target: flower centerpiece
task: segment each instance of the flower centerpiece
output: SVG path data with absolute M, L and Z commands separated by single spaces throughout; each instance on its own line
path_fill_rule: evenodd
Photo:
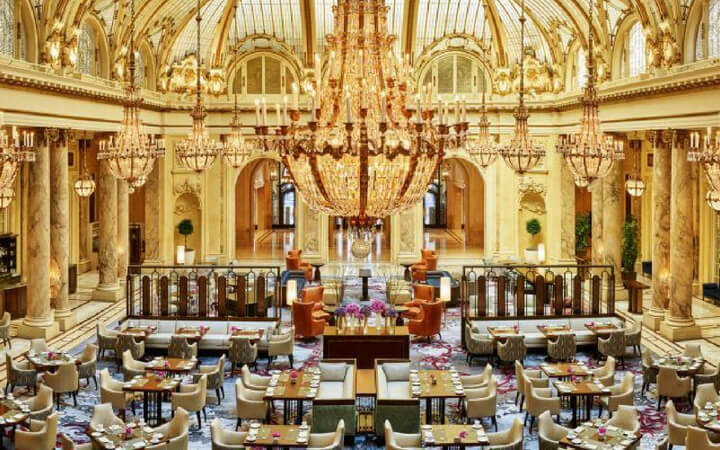
M 350 303 L 346 308 L 347 316 L 353 319 L 357 318 L 360 313 L 360 306 L 356 303 Z M 354 322 L 353 324 L 352 322 L 350 326 L 354 326 Z
M 125 428 L 125 435 L 127 441 L 133 437 L 133 430 L 131 427 L 127 426 Z
M 296 384 L 297 382 L 298 376 L 298 372 L 294 370 L 291 370 L 289 376 L 291 384 Z
M 340 306 L 336 309 L 335 314 L 335 322 L 337 330 L 341 330 L 342 329 L 347 315 L 347 311 L 345 306 Z
M 276 444 L 279 440 L 281 436 L 281 433 L 279 432 L 273 432 L 271 436 L 272 436 L 274 444 L 275 442 Z
M 607 431 L 607 430 L 606 426 L 602 425 L 598 427 L 598 437 L 600 441 L 604 441 L 606 437 Z
M 437 377 L 433 374 L 430 375 L 430 380 L 432 385 L 437 385 Z
M 388 305 L 388 307 L 387 307 L 384 315 L 386 320 L 386 327 L 390 329 L 394 329 L 398 315 L 398 314 L 397 310 L 393 308 L 394 307 Z
M 52 361 L 56 359 L 57 357 L 56 353 L 52 351 L 48 351 L 47 355 L 47 359 L 50 361 Z
M 376 328 L 380 329 L 382 325 L 382 317 L 386 310 L 386 304 L 378 299 L 371 299 L 369 306 L 370 310 L 374 313 L 375 317 Z
M 368 318 L 371 316 L 373 311 L 371 309 L 368 305 L 363 305 L 361 308 L 360 312 L 361 314 L 360 318 L 362 319 L 363 323 L 362 327 L 366 330 L 368 322 Z
M 455 440 L 456 443 L 459 443 L 468 437 L 468 433 L 467 432 L 463 430 L 464 431 L 460 431 L 456 437 Z
M 519 328 L 519 325 L 515 324 L 514 326 L 513 324 L 513 330 L 516 332 L 518 332 Z

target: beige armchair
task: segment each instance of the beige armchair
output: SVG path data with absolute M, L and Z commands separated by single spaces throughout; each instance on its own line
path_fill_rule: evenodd
M 125 350 L 122 354 L 122 370 L 125 382 L 130 380 L 137 375 L 141 375 L 141 376 L 145 374 L 146 364 L 140 361 L 134 359 L 130 350 Z
M 624 405 L 633 406 L 634 402 L 634 374 L 630 372 L 626 372 L 622 379 L 621 383 L 611 386 L 611 395 L 600 397 L 599 417 L 602 413 L 603 407 L 607 409 L 611 417 L 613 413 L 617 410 L 620 405 Z
M 625 329 L 625 343 L 626 347 L 632 347 L 635 354 L 640 354 L 641 352 L 642 321 L 638 320 L 635 320 L 630 327 Z
M 37 394 L 37 372 L 29 361 L 24 361 L 18 362 L 13 359 L 9 351 L 5 353 L 7 380 L 4 392 L 7 396 L 8 390 L 12 392 L 15 387 L 22 386 L 29 389 L 32 388 L 34 393 Z
M 714 384 L 702 384 L 695 387 L 695 397 L 693 402 L 695 410 L 698 411 L 702 410 L 707 403 L 715 404 L 720 398 L 715 388 Z
M 54 404 L 53 401 L 53 390 L 49 387 L 43 384 L 44 385 L 40 385 L 36 396 L 32 397 L 27 400 L 27 404 L 30 409 L 30 413 L 29 416 L 31 420 L 46 420 L 48 416 L 52 413 Z
M 43 338 L 35 338 L 37 339 L 32 339 L 30 343 L 30 350 L 35 352 L 36 353 L 49 352 L 50 350 L 45 339 Z
M 231 368 L 233 375 L 237 366 L 245 364 L 249 364 L 256 365 L 256 361 L 258 354 L 258 348 L 257 344 L 253 344 L 250 339 L 243 337 L 232 337 L 230 340 L 230 345 L 228 351 Z
M 641 391 L 641 395 L 644 395 L 645 391 L 649 388 L 651 384 L 657 384 L 657 378 L 658 370 L 655 366 L 653 358 L 649 351 L 646 351 L 641 354 L 642 356 L 642 361 L 643 383 Z
M 92 450 L 92 443 L 76 444 L 66 433 L 60 433 L 61 449 L 64 450 Z
M 559 447 L 559 443 L 571 430 L 555 423 L 553 420 L 549 411 L 544 411 L 538 418 L 538 428 L 539 450 L 557 450 Z
M 700 344 L 696 343 L 688 343 L 684 345 L 682 355 L 691 358 L 699 358 L 703 357 Z
M 497 432 L 498 427 L 496 418 L 497 402 L 497 382 L 495 378 L 491 376 L 488 383 L 485 387 L 470 389 L 465 389 L 467 407 L 467 419 L 481 419 L 487 417 L 491 418 Z
M 710 383 L 714 385 L 716 389 L 720 389 L 720 364 L 713 366 L 707 363 L 703 366 L 702 370 L 694 375 L 694 386 Z
M 205 407 L 207 398 L 207 375 L 202 374 L 196 384 L 181 384 L 179 392 L 172 393 L 171 398 L 172 409 L 182 408 L 189 413 L 195 412 L 197 417 L 198 425 L 199 430 L 202 426 L 201 417 L 201 411 L 207 421 L 207 416 Z
M 245 387 L 242 380 L 236 380 L 235 384 L 236 398 L 237 424 L 236 429 L 240 426 L 243 420 L 254 420 L 265 421 L 268 411 L 266 402 L 264 400 L 264 391 L 251 390 Z
M 116 359 L 122 358 L 125 351 L 130 351 L 133 359 L 139 359 L 143 357 L 145 353 L 145 345 L 144 341 L 136 342 L 134 336 L 121 334 L 117 336 L 115 350 Z
M 527 351 L 524 339 L 525 339 L 524 335 L 514 335 L 508 336 L 497 342 L 497 353 L 499 361 L 511 363 L 515 361 L 524 361 Z
M 616 368 L 616 361 L 614 357 L 608 356 L 603 366 L 591 370 L 593 377 L 599 379 L 604 386 L 609 387 L 613 385 L 614 383 Z
M 270 336 L 268 344 L 268 360 L 269 358 L 268 366 L 279 356 L 286 356 L 288 357 L 291 369 L 294 365 L 293 355 L 294 349 L 295 331 L 295 327 L 293 326 L 285 333 Z
M 94 406 L 92 416 L 90 420 L 89 428 L 93 432 L 98 431 L 99 428 L 106 429 L 111 426 L 116 425 L 124 428 L 125 424 L 123 420 L 114 414 L 112 405 L 109 403 L 102 403 Z
M 241 378 L 243 383 L 246 388 L 251 390 L 264 392 L 270 383 L 271 377 L 267 376 L 261 376 L 256 374 L 252 374 L 249 369 L 247 365 L 243 365 L 241 369 Z
M 669 440 L 667 436 L 656 443 L 655 450 L 668 450 L 668 444 Z
M 634 406 L 624 405 L 620 405 L 614 415 L 607 421 L 607 425 L 613 425 L 625 431 L 634 432 L 639 432 L 640 426 L 637 411 Z
M 344 419 L 339 419 L 335 432 L 325 433 L 310 433 L 308 450 L 329 450 L 342 449 L 343 447 L 345 428 Z
M 7 311 L 3 313 L 2 320 L 0 320 L 0 339 L 2 339 L 3 344 L 8 346 L 8 350 L 12 348 L 11 343 L 10 333 L 11 319 L 11 314 Z
M 40 450 L 55 449 L 58 429 L 58 413 L 56 412 L 48 417 L 46 421 L 35 421 L 31 422 L 28 430 L 17 429 L 15 433 L 15 450 Z
M 77 393 L 79 389 L 79 380 L 77 367 L 74 362 L 65 364 L 61 364 L 55 373 L 46 372 L 42 382 L 54 391 L 56 405 L 59 409 L 61 404 L 60 399 L 61 394 L 71 394 L 73 398 L 73 403 L 76 408 L 77 406 Z
M 624 368 L 624 358 L 626 346 L 625 339 L 625 331 L 622 329 L 609 332 L 606 337 L 599 336 L 597 339 L 598 352 L 607 357 L 612 356 L 616 358 L 620 358 L 621 362 Z
M 488 449 L 511 449 L 522 448 L 524 437 L 523 424 L 519 418 L 516 417 L 512 425 L 509 429 L 498 432 L 491 433 L 487 433 L 487 437 L 491 446 L 484 448 Z
M 108 330 L 104 323 L 102 321 L 98 321 L 96 325 L 97 340 L 99 349 L 100 357 L 104 357 L 105 350 L 112 350 L 114 353 L 116 346 L 119 332 L 115 330 Z
M 667 421 L 667 428 L 669 443 L 670 446 L 675 445 L 679 445 L 684 446 L 686 438 L 688 427 L 696 425 L 697 421 L 694 414 L 685 414 L 677 412 L 673 401 L 669 400 L 665 406 Z
M 246 447 L 244 445 L 247 434 L 246 432 L 239 432 L 225 429 L 219 419 L 215 418 L 212 422 L 210 427 L 211 429 L 211 434 L 212 450 L 233 450 Z
M 153 429 L 153 433 L 160 433 L 170 439 L 166 446 L 166 450 L 187 450 L 188 445 L 189 416 L 187 411 L 181 407 L 179 407 L 173 411 L 173 418 L 168 422 Z M 150 450 L 151 446 L 146 448 Z
M 688 426 L 685 444 L 685 448 L 689 450 L 720 450 L 720 444 L 713 444 L 710 440 L 708 432 L 694 426 Z
M 391 424 L 389 420 L 384 421 L 385 435 L 386 450 L 403 450 L 416 449 L 422 447 L 421 434 L 409 434 L 394 432 Z
M 493 375 L 493 369 L 490 364 L 486 364 L 485 368 L 481 374 L 475 375 L 461 376 L 460 378 L 464 389 L 473 389 L 486 387 Z
M 531 430 L 535 419 L 543 412 L 547 410 L 551 414 L 559 415 L 561 410 L 561 403 L 559 397 L 552 397 L 552 388 L 534 388 L 531 383 L 526 377 L 524 381 L 527 390 L 525 422 L 529 416 L 531 418 L 530 425 Z
M 123 392 L 123 383 L 112 378 L 107 368 L 100 371 L 100 399 L 101 403 L 106 403 L 111 404 L 113 408 L 120 411 L 121 417 L 125 418 L 127 406 L 131 405 L 134 413 L 134 394 Z
M 515 403 L 518 404 L 520 411 L 522 411 L 526 396 L 527 388 L 525 380 L 528 380 L 530 386 L 541 388 L 549 388 L 549 379 L 543 378 L 540 370 L 525 370 L 521 362 L 515 361 L 516 394 Z
M 171 358 L 176 358 L 188 360 L 194 357 L 197 357 L 198 351 L 198 344 L 196 343 L 190 344 L 185 336 L 173 335 L 170 340 L 170 345 L 168 348 L 168 356 Z
M 658 402 L 657 409 L 659 410 L 663 399 L 688 397 L 691 401 L 691 377 L 679 377 L 676 371 L 670 368 L 664 367 L 660 367 L 658 372 L 657 381 L 657 388 Z
M 577 348 L 575 334 L 571 333 L 563 333 L 547 339 L 547 353 L 550 358 L 557 361 L 569 361 L 575 357 Z
M 215 390 L 218 403 L 220 405 L 225 396 L 224 389 L 226 355 L 223 353 L 216 364 L 210 365 L 200 365 L 198 368 L 199 373 L 195 374 L 195 382 L 197 382 L 199 378 L 203 374 L 207 376 L 207 388 Z
M 97 365 L 97 361 L 98 347 L 93 344 L 87 344 L 79 358 L 81 364 L 78 367 L 78 375 L 80 379 L 85 379 L 88 386 L 89 386 L 91 378 L 94 381 L 96 390 L 98 388 L 97 377 L 96 379 Z

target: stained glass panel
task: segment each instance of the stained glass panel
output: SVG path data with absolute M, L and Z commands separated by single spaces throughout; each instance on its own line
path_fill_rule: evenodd
M 246 65 L 247 81 L 246 88 L 247 86 L 247 94 L 262 94 L 262 57 L 256 57 L 248 60 Z
M 629 75 L 634 76 L 646 72 L 646 47 L 644 31 L 641 23 L 639 22 L 634 25 L 630 31 L 629 40 Z
M 77 70 L 81 73 L 92 75 L 95 75 L 95 56 L 94 33 L 90 25 L 86 23 L 81 28 L 79 37 L 78 38 L 78 55 Z
M 0 0 L 0 54 L 12 56 L 14 55 L 14 10 L 15 8 L 13 0 Z
M 581 89 L 585 87 L 587 80 L 587 67 L 585 53 L 584 49 L 581 46 L 578 50 L 576 58 L 576 84 L 577 88 Z

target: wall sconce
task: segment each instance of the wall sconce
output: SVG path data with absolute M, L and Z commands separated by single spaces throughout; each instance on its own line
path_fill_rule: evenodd
M 182 245 L 177 246 L 176 264 L 180 265 L 184 265 L 185 263 L 185 247 L 186 246 Z

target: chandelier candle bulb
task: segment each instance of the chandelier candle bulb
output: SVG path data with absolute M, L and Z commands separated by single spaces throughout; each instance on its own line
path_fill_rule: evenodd
M 260 104 L 259 100 L 256 99 L 255 101 L 256 113 L 256 126 L 261 126 L 261 121 Z
M 265 126 L 268 124 L 267 117 L 267 103 L 265 98 L 263 98 L 262 101 L 262 125 Z
M 292 93 L 292 107 L 295 111 L 299 110 L 299 90 L 298 85 L 294 82 L 293 82 L 291 87 Z

